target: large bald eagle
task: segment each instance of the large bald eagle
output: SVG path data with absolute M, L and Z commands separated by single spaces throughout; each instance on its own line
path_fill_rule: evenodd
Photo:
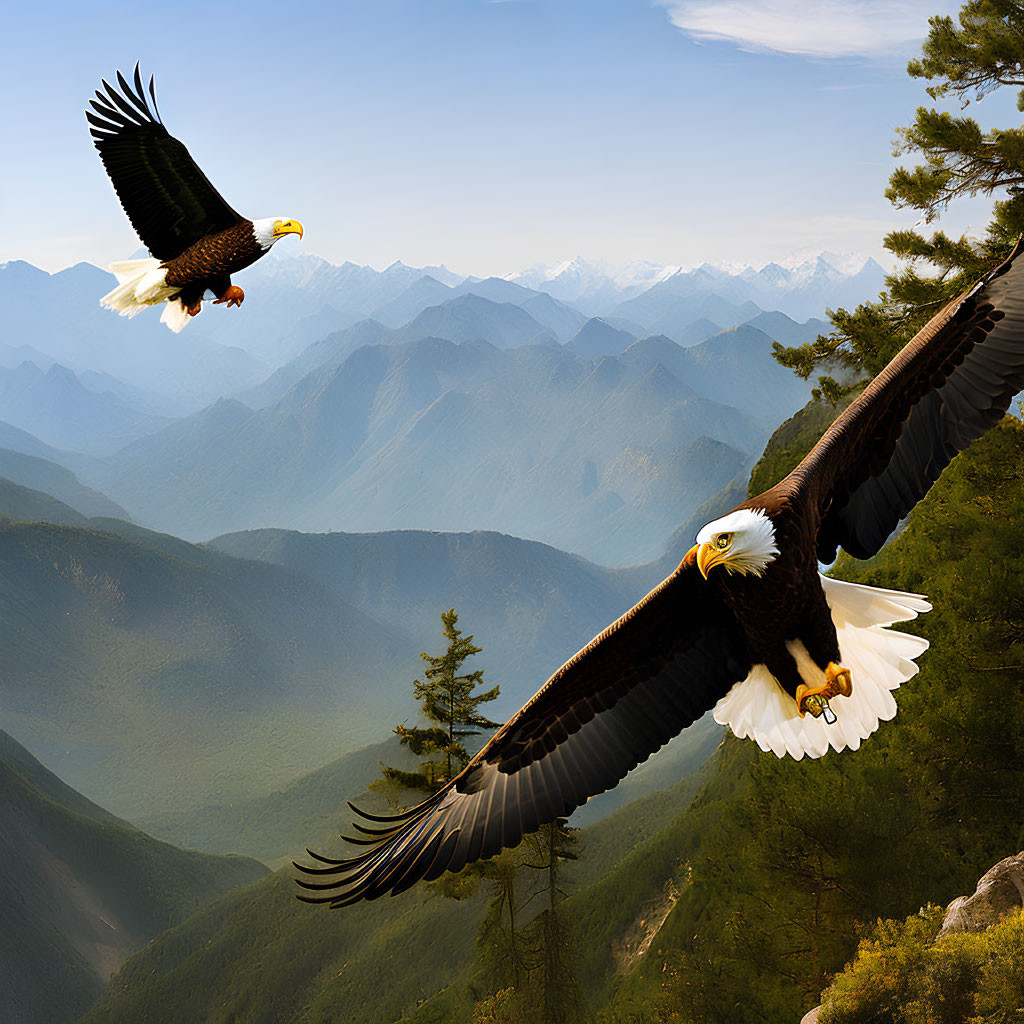
M 134 73 L 134 88 L 118 70 L 119 92 L 102 79 L 105 93 L 97 91 L 86 114 L 93 140 L 125 211 L 152 258 L 116 262 L 109 266 L 120 284 L 100 300 L 103 305 L 131 318 L 149 305 L 166 303 L 161 320 L 177 333 L 200 311 L 203 294 L 209 289 L 216 296 L 215 303 L 240 306 L 245 296 L 241 288 L 232 284 L 230 275 L 248 266 L 267 253 L 277 240 L 292 233 L 302 236 L 302 225 L 296 220 L 281 218 L 247 219 L 231 208 L 194 162 L 184 145 L 167 132 L 157 110 L 153 77 L 149 82 L 150 107 L 137 63 Z
M 341 861 L 310 853 L 320 866 L 296 865 L 317 881 L 298 881 L 304 889 L 322 893 L 299 898 L 336 907 L 402 890 L 496 852 L 617 783 L 627 772 L 711 708 L 716 720 L 778 755 L 821 757 L 829 749 L 854 749 L 897 710 L 892 691 L 912 676 L 928 641 L 884 628 L 930 609 L 923 596 L 851 584 L 823 577 L 817 567 L 834 559 L 839 546 L 860 559 L 874 555 L 955 455 L 999 420 L 1024 384 L 1024 260 L 1020 241 L 1009 258 L 925 327 L 834 422 L 802 462 L 784 480 L 702 528 L 676 571 L 560 668 L 454 779 L 425 801 L 404 813 L 382 817 L 355 810 L 376 827 L 356 826 L 364 852 Z

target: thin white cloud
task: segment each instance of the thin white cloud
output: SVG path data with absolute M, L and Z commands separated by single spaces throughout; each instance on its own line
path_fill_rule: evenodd
M 887 55 L 905 49 L 908 43 L 924 38 L 928 30 L 928 17 L 940 13 L 954 13 L 960 4 L 933 0 L 848 0 L 841 3 L 822 3 L 818 0 L 654 0 L 658 5 L 666 7 L 672 23 L 697 41 L 727 41 L 747 50 L 765 51 L 821 58 L 842 58 Z

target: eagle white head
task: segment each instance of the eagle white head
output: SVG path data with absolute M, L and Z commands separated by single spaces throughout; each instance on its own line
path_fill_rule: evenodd
M 720 565 L 729 573 L 762 575 L 769 564 L 780 552 L 775 542 L 774 524 L 763 509 L 739 509 L 704 526 L 696 537 L 696 556 L 698 567 L 706 579 L 712 567 Z
M 303 227 L 297 220 L 282 218 L 262 218 L 253 221 L 253 234 L 257 241 L 264 250 L 268 250 L 281 238 L 288 234 L 298 234 L 301 239 L 303 232 Z

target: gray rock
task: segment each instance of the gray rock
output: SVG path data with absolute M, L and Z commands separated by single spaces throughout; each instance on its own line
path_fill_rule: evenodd
M 982 931 L 999 922 L 1008 914 L 1024 905 L 1024 850 L 997 863 L 981 878 L 973 895 L 957 897 L 949 905 L 938 937 L 965 931 Z

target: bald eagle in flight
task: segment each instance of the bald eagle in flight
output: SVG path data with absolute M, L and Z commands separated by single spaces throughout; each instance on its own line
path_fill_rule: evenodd
M 831 425 L 803 461 L 782 481 L 702 528 L 676 571 L 560 668 L 454 779 L 415 808 L 386 817 L 355 810 L 370 826 L 356 824 L 363 852 L 340 861 L 309 852 L 317 864 L 297 867 L 316 880 L 299 880 L 306 901 L 337 907 L 399 891 L 519 843 L 520 838 L 615 785 L 626 773 L 710 709 L 719 722 L 781 757 L 821 757 L 829 749 L 854 749 L 897 710 L 892 691 L 915 674 L 927 640 L 885 628 L 930 609 L 923 596 L 852 584 L 821 576 L 818 564 L 833 561 L 840 546 L 859 559 L 873 556 L 954 456 L 998 421 L 1024 383 L 1024 260 L 1020 241 L 1010 257 L 971 290 L 934 317 Z
M 97 91 L 86 114 L 94 142 L 127 216 L 153 258 L 115 262 L 109 266 L 119 285 L 101 299 L 101 304 L 131 318 L 149 305 L 166 303 L 161 320 L 177 333 L 200 311 L 203 296 L 208 289 L 216 296 L 215 304 L 242 305 L 244 290 L 231 283 L 231 275 L 257 261 L 283 236 L 304 233 L 297 220 L 282 218 L 247 219 L 231 208 L 195 163 L 183 144 L 168 133 L 159 116 L 152 76 L 149 82 L 150 107 L 137 63 L 132 86 L 118 70 L 119 91 L 102 79 L 104 92 Z

